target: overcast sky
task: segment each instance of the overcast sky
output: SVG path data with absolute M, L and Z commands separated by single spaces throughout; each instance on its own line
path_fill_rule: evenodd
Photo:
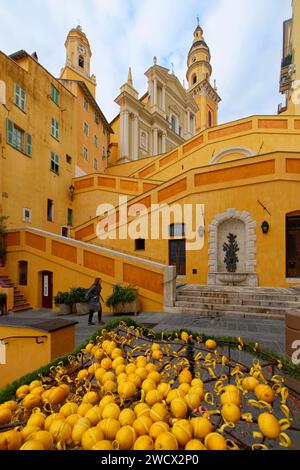
M 219 119 L 220 123 L 255 114 L 273 114 L 277 112 L 277 106 L 283 99 L 278 90 L 279 86 L 280 63 L 282 52 L 282 22 L 291 16 L 291 0 L 25 0 L 0 0 L 0 50 L 7 54 L 23 49 L 30 53 L 36 50 L 40 61 L 53 75 L 58 76 L 65 62 L 65 51 L 64 44 L 68 31 L 80 23 L 90 42 L 93 54 L 90 71 L 96 75 L 98 84 L 97 99 L 108 120 L 112 120 L 119 110 L 114 102 L 120 87 L 127 79 L 128 67 L 132 67 L 134 84 L 141 96 L 146 90 L 147 83 L 144 73 L 152 64 L 154 54 L 158 59 L 158 64 L 170 68 L 173 62 L 176 76 L 182 81 L 185 77 L 187 54 L 191 46 L 198 15 L 204 31 L 204 37 L 211 51 L 213 71 L 213 79 L 217 80 L 218 92 L 221 97 Z

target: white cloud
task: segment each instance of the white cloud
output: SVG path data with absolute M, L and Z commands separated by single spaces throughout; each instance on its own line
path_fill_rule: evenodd
M 291 15 L 290 0 L 109 0 L 26 0 L 15 0 L 11 2 L 0 0 L 1 23 L 0 34 L 0 49 L 8 54 L 19 49 L 25 49 L 29 52 L 37 51 L 41 62 L 52 74 L 58 75 L 65 61 L 64 41 L 69 30 L 80 22 L 90 41 L 93 54 L 91 68 L 98 81 L 98 101 L 108 119 L 112 119 L 119 109 L 114 102 L 122 83 L 126 80 L 129 64 L 132 68 L 135 87 L 142 93 L 146 90 L 145 70 L 152 64 L 153 55 L 157 55 L 159 64 L 170 68 L 173 61 L 176 74 L 181 81 L 185 78 L 187 54 L 191 45 L 198 13 L 204 30 L 204 35 L 212 53 L 213 76 L 217 78 L 219 92 L 223 100 L 220 106 L 220 120 L 225 121 L 256 113 L 276 113 L 276 106 L 281 99 L 278 89 L 282 40 L 282 22 Z

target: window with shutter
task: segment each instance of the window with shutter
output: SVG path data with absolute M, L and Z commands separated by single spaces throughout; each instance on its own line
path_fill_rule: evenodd
M 8 119 L 7 120 L 7 142 L 8 144 L 13 145 L 13 131 L 14 127 L 13 122 Z
M 31 134 L 27 133 L 26 134 L 26 155 L 31 157 L 32 155 L 32 138 Z
M 24 111 L 25 111 L 26 107 L 26 94 L 25 92 L 19 85 L 15 84 L 15 102 L 16 106 L 17 106 Z

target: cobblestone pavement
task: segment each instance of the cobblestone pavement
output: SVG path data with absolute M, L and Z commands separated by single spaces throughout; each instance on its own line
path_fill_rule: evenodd
M 139 323 L 143 324 L 147 327 L 159 331 L 171 331 L 176 329 L 185 328 L 200 334 L 201 333 L 208 335 L 241 337 L 259 343 L 263 348 L 267 348 L 284 356 L 285 346 L 285 323 L 281 320 L 257 319 L 222 317 L 210 318 L 198 316 L 194 314 L 187 315 L 171 313 L 142 313 L 137 316 L 132 318 Z M 88 316 L 72 315 L 64 316 L 63 318 L 77 321 L 75 343 L 77 347 L 98 328 L 97 317 L 96 313 L 94 316 L 95 325 L 88 326 Z M 25 319 L 38 317 L 42 319 L 58 317 L 58 313 L 50 310 L 34 310 L 30 311 L 9 314 L 10 316 Z M 104 324 L 115 318 L 110 314 L 104 314 L 103 318 Z

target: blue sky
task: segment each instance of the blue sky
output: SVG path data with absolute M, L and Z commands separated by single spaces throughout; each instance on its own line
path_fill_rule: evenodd
M 185 78 L 187 54 L 192 43 L 197 14 L 204 31 L 204 37 L 211 50 L 213 71 L 213 79 L 217 80 L 218 91 L 221 97 L 219 119 L 221 123 L 254 114 L 273 114 L 277 112 L 277 106 L 283 99 L 278 90 L 282 47 L 282 22 L 291 16 L 291 0 L 41 0 L 0 0 L 0 49 L 7 54 L 23 48 L 30 53 L 37 51 L 40 61 L 53 75 L 58 76 L 65 61 L 64 43 L 69 30 L 80 22 L 89 39 L 93 53 L 91 71 L 96 75 L 98 84 L 97 99 L 108 120 L 112 120 L 119 110 L 114 100 L 119 93 L 119 87 L 127 80 L 128 66 L 132 67 L 134 84 L 141 96 L 146 90 L 147 82 L 144 73 L 152 64 L 153 56 L 157 56 L 160 65 L 170 68 L 173 61 L 175 73 L 181 81 Z

